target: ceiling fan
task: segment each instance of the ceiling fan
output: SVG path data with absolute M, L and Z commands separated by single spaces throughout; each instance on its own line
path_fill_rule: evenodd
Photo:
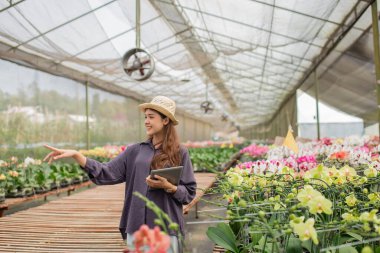
M 206 100 L 203 102 L 202 102 L 200 106 L 202 110 L 203 110 L 205 114 L 212 113 L 214 109 L 214 104 L 210 101 L 208 99 L 208 82 L 206 82 Z
M 212 113 L 214 109 L 214 106 L 212 102 L 208 101 L 205 101 L 201 103 L 201 107 L 204 111 L 205 114 L 210 113 Z
M 136 0 L 136 48 L 131 49 L 127 51 L 124 55 L 122 59 L 122 65 L 125 72 L 130 77 L 134 80 L 138 81 L 142 81 L 147 79 L 153 74 L 155 67 L 154 61 L 152 56 L 147 52 L 143 49 L 140 48 L 141 41 L 140 38 L 140 0 Z
M 223 122 L 227 122 L 228 120 L 228 115 L 225 113 L 224 112 L 221 116 L 221 121 Z
M 128 76 L 129 76 L 133 79 L 138 81 L 142 81 L 147 79 L 153 74 L 155 66 L 154 61 L 150 54 L 149 54 L 144 50 L 140 48 L 134 48 L 126 52 L 123 58 L 123 66 L 124 70 Z

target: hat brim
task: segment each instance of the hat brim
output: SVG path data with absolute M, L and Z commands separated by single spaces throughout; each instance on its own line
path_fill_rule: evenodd
M 153 109 L 161 113 L 170 118 L 174 125 L 178 125 L 179 121 L 176 119 L 174 115 L 164 108 L 156 104 L 148 103 L 143 103 L 145 104 L 140 104 L 138 107 L 141 109 L 139 110 L 145 111 L 147 109 Z

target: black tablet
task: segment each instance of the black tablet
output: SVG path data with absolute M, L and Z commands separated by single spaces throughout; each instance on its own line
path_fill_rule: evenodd
M 154 175 L 157 175 L 165 178 L 172 184 L 178 186 L 181 176 L 183 168 L 183 166 L 177 166 L 179 167 L 174 167 L 159 169 L 153 170 L 152 169 L 150 174 L 151 178 L 154 178 Z

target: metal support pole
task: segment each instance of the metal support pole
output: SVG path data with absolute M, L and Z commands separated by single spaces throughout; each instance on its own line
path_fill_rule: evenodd
M 140 0 L 136 0 L 136 48 L 140 48 Z
M 371 6 L 372 14 L 372 21 L 373 35 L 374 55 L 375 68 L 376 76 L 376 83 L 377 99 L 377 103 L 379 129 L 379 136 L 380 134 L 380 82 L 380 64 L 379 43 L 379 38 L 378 17 L 378 12 L 377 1 L 374 1 Z
M 198 122 L 196 119 L 194 122 L 194 133 L 195 139 L 194 137 L 195 141 L 199 141 L 198 136 Z
M 314 71 L 315 89 L 315 93 L 316 107 L 316 111 L 317 129 L 317 140 L 320 140 L 320 126 L 319 109 L 319 85 L 318 80 L 317 73 L 318 72 Z
M 86 113 L 86 147 L 88 151 L 90 147 L 90 138 L 89 121 L 89 102 L 88 87 L 89 83 L 90 82 L 86 81 Z
M 186 117 L 184 114 L 183 119 L 183 139 L 182 139 L 184 142 L 188 140 L 186 139 L 185 141 L 186 135 Z

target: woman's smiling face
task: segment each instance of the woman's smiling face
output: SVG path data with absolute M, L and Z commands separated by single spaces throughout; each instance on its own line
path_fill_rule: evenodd
M 160 114 L 156 111 L 151 109 L 146 109 L 145 112 L 145 123 L 146 131 L 147 135 L 152 136 L 160 132 L 167 123 L 168 125 L 169 120 L 170 119 L 166 118 L 163 119 Z

